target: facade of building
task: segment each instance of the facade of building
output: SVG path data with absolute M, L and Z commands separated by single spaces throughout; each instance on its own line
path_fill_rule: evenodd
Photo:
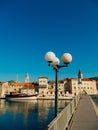
M 92 80 L 88 78 L 83 78 L 83 75 L 80 69 L 78 72 L 78 78 L 74 78 L 64 79 L 65 92 L 68 91 L 68 92 L 73 94 L 76 95 L 79 93 L 84 93 L 84 92 L 88 94 L 97 94 L 97 90 L 96 81 L 94 80 Z
M 78 72 L 78 78 L 67 78 L 58 82 L 58 95 L 61 96 L 68 94 L 71 94 L 76 95 L 80 93 L 84 93 L 84 92 L 88 94 L 97 94 L 97 90 L 96 81 L 94 80 L 92 80 L 88 78 L 83 78 L 83 75 L 80 69 Z M 39 78 L 39 94 L 42 96 L 55 96 L 55 82 L 48 83 L 48 78 L 44 76 L 43 76 Z
M 45 76 L 41 76 L 41 78 L 40 76 L 38 80 L 40 81 L 38 81 L 39 85 L 38 92 L 40 97 L 41 96 L 46 96 L 47 95 L 48 87 L 48 78 Z
M 39 93 L 38 91 L 39 95 L 39 96 L 44 97 L 48 97 L 46 96 L 51 97 L 55 97 L 55 81 L 53 82 L 48 83 L 48 78 L 44 76 L 40 76 L 42 77 L 39 77 Z M 71 91 L 68 91 L 69 89 L 69 84 L 68 87 L 67 86 L 68 90 L 65 89 L 66 84 L 68 84 L 67 81 L 66 79 L 66 81 L 62 80 L 58 81 L 58 95 L 59 97 L 64 96 L 69 93 L 72 94 Z
M 20 83 L 15 83 L 9 84 L 8 92 L 10 93 L 13 92 L 19 93 L 28 94 L 32 95 L 33 93 L 37 92 L 36 87 L 38 87 L 38 83 L 30 82 L 22 82 L 24 83 L 18 82 Z
M 2 98 L 6 95 L 4 94 L 8 94 L 12 92 L 16 92 L 18 93 L 20 92 L 25 94 L 29 93 L 27 94 L 32 94 L 36 92 L 38 93 L 40 97 L 48 96 L 49 97 L 54 97 L 55 95 L 55 81 L 49 82 L 48 83 L 48 78 L 45 76 L 40 76 L 38 80 L 38 82 L 29 82 L 29 76 L 27 73 L 25 80 L 26 81 L 22 83 L 20 82 L 16 82 L 9 84 L 7 83 L 9 82 L 4 82 L 0 83 L 0 97 Z M 98 84 L 95 80 L 92 80 L 87 78 L 83 78 L 83 75 L 81 71 L 79 70 L 78 74 L 78 78 L 67 78 L 63 80 L 58 81 L 58 95 L 60 96 L 64 96 L 69 94 L 76 95 L 79 93 L 84 93 L 84 92 L 88 94 L 97 94 L 98 92 L 97 86 Z
M 86 92 L 88 94 L 97 94 L 96 81 L 95 80 L 91 80 L 87 78 L 83 78 L 82 81 L 81 85 L 80 83 L 79 85 L 78 80 L 77 78 L 72 78 L 70 79 L 69 80 L 69 85 L 68 83 L 70 90 L 70 92 L 74 94 L 75 95 L 79 94 L 77 93 L 82 93 Z
M 0 82 L 0 98 L 4 98 L 8 88 L 9 88 L 8 82 Z

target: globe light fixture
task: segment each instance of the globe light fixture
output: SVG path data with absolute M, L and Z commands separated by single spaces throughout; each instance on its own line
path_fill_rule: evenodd
M 58 57 L 56 57 L 55 53 L 51 51 L 49 53 L 48 51 L 45 55 L 45 59 L 49 64 L 49 66 L 52 66 L 55 71 L 55 118 L 57 116 L 58 112 L 58 73 L 59 69 L 64 67 L 68 67 L 68 64 L 72 61 L 72 57 L 71 54 L 67 53 L 64 53 L 61 58 L 63 63 L 65 63 L 63 65 L 59 65 L 60 61 Z
M 46 61 L 50 62 L 54 61 L 55 57 L 56 57 L 54 53 L 50 51 L 51 52 L 47 52 L 45 56 Z
M 51 63 L 49 64 L 52 66 L 54 66 L 59 65 L 60 61 L 58 57 L 55 57 Z
M 62 60 L 64 64 L 68 64 L 72 61 L 72 57 L 71 54 L 67 53 L 64 53 L 62 56 Z

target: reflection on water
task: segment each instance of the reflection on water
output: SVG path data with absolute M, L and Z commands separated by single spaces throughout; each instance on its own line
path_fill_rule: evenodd
M 50 122 L 54 117 L 54 100 L 42 100 L 34 101 L 36 100 L 31 101 L 27 101 L 9 102 L 5 100 L 0 100 L 0 130 L 31 130 L 45 130 L 45 128 Z M 70 102 L 66 100 L 60 100 L 58 103 L 59 108 L 59 112 Z

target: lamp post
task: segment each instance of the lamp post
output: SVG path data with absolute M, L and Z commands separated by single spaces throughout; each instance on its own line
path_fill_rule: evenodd
M 47 52 L 45 56 L 45 60 L 49 63 L 49 66 L 52 66 L 55 71 L 55 118 L 57 116 L 58 112 L 58 75 L 59 69 L 64 67 L 68 67 L 68 65 L 72 60 L 72 58 L 71 54 L 67 53 L 64 53 L 62 56 L 62 61 L 64 64 L 63 65 L 59 65 L 60 62 L 58 57 L 56 57 L 55 53 L 54 53 L 50 51 L 51 52 Z

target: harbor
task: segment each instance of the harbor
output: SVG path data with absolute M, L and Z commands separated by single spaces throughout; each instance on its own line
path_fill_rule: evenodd
M 13 102 L 6 101 L 5 99 L 1 99 L 0 102 L 0 129 L 3 130 L 11 130 L 9 129 L 16 130 L 34 130 L 45 130 L 45 129 L 50 122 L 54 119 L 54 100 L 28 100 L 30 101 L 25 100 Z M 67 105 L 70 101 L 71 100 L 60 100 L 58 103 L 59 108 L 59 112 L 61 112 Z
M 97 56 L 98 48 L 98 0 L 76 0 L 72 1 L 66 0 L 9 0 L 1 0 L 0 3 L 0 60 L 0 130 L 98 130 L 98 62 L 98 54 Z
M 58 105 L 58 116 L 55 118 L 54 112 L 55 102 L 54 100 L 27 100 L 11 101 L 7 101 L 4 99 L 0 99 L 0 119 L 3 119 L 1 120 L 0 121 L 0 129 L 4 130 L 11 129 L 18 130 L 16 129 L 33 130 L 33 129 L 40 130 L 59 130 L 59 128 L 62 130 L 87 130 L 88 127 L 89 129 L 90 130 L 97 130 L 98 128 L 98 114 L 97 116 L 98 110 L 98 95 L 82 95 L 80 98 L 78 95 L 77 99 L 69 100 L 59 100 Z
M 24 83 L 18 82 L 16 82 L 9 84 L 7 82 L 3 83 L 1 83 L 1 96 L 0 105 L 1 118 L 0 125 L 2 129 L 3 130 L 11 129 L 15 130 L 19 129 L 30 130 L 36 129 L 37 130 L 70 130 L 70 128 L 78 130 L 80 129 L 73 126 L 74 122 L 75 122 L 77 127 L 78 122 L 74 121 L 76 115 L 77 117 L 77 113 L 78 111 L 78 116 L 80 119 L 81 113 L 85 120 L 85 116 L 87 112 L 83 111 L 85 108 L 92 112 L 93 109 L 97 111 L 95 112 L 98 113 L 98 105 L 96 105 L 98 101 L 97 90 L 97 81 L 86 78 L 83 78 L 82 73 L 79 69 L 78 74 L 78 78 L 71 78 L 58 81 L 58 84 L 54 82 L 48 82 L 48 78 L 44 76 L 39 77 L 38 83 L 34 82 L 29 82 L 29 75 L 26 75 L 26 79 Z M 89 109 L 88 108 L 88 103 L 90 104 Z M 80 124 L 79 127 L 83 127 Z M 88 122 L 86 119 L 85 123 Z M 84 99 L 84 96 L 86 100 L 82 100 Z M 58 85 L 58 89 L 56 89 L 57 87 Z M 88 115 L 88 119 L 90 118 Z M 5 125 L 6 122 L 6 127 Z

